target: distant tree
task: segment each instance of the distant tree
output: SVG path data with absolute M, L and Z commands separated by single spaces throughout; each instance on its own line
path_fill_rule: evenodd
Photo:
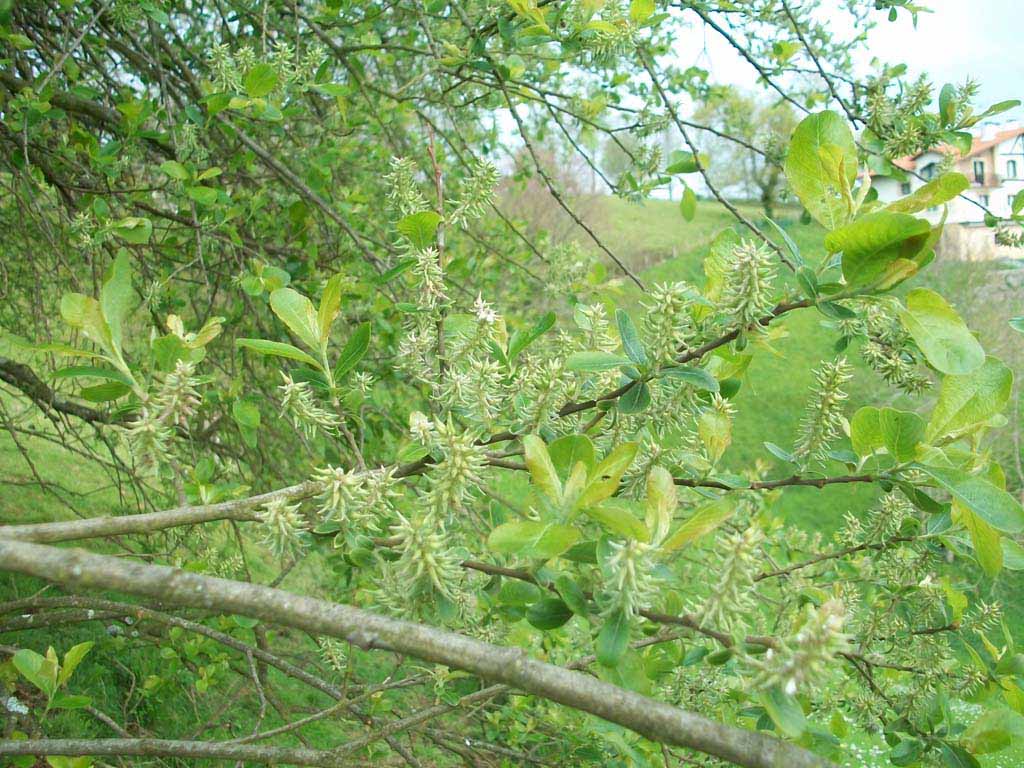
M 712 179 L 728 192 L 759 201 L 767 217 L 774 217 L 774 211 L 785 191 L 786 185 L 781 162 L 788 138 L 798 122 L 798 116 L 787 102 L 763 101 L 756 96 L 731 88 L 722 90 L 699 109 L 694 119 L 723 135 L 707 132 L 703 144 L 714 159 Z

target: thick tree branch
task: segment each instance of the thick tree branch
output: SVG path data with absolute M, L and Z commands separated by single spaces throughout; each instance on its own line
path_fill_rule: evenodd
M 313 633 L 345 639 L 366 649 L 383 649 L 459 669 L 589 713 L 618 724 L 657 742 L 690 748 L 748 768 L 824 768 L 833 764 L 806 750 L 763 734 L 732 727 L 617 687 L 584 674 L 531 659 L 520 649 L 499 647 L 448 631 L 381 616 L 367 611 L 252 584 L 204 576 L 164 566 L 146 565 L 80 551 L 5 540 L 0 541 L 0 568 L 80 588 L 112 589 L 169 603 L 245 615 Z

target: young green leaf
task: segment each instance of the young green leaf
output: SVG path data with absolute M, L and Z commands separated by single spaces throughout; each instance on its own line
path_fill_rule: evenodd
M 977 475 L 971 475 L 959 469 L 921 465 L 915 465 L 937 482 L 939 486 L 948 491 L 954 498 L 997 530 L 1008 533 L 1019 533 L 1024 531 L 1024 510 L 1016 499 L 1004 490 L 994 485 L 986 479 Z
M 925 433 L 925 422 L 921 417 L 913 413 L 905 412 L 890 408 L 883 408 L 879 415 L 879 426 L 883 442 L 887 450 L 897 462 L 904 462 L 914 458 L 916 454 L 916 449 L 924 437 Z
M 442 220 L 440 215 L 433 211 L 422 211 L 403 217 L 396 225 L 396 229 L 409 240 L 416 249 L 423 250 L 434 245 L 437 228 Z
M 488 547 L 494 551 L 509 554 L 516 554 L 527 558 L 550 559 L 563 553 L 579 540 L 579 532 L 574 528 L 569 526 L 536 521 L 524 520 L 501 525 L 493 529 L 488 537 Z
M 630 623 L 628 614 L 620 609 L 613 612 L 607 616 L 598 636 L 595 645 L 596 656 L 599 663 L 605 666 L 614 667 L 628 648 L 630 629 Z
M 662 545 L 660 549 L 664 553 L 672 552 L 687 544 L 700 538 L 714 530 L 732 516 L 736 509 L 735 503 L 726 498 L 722 498 L 708 503 L 700 508 L 673 533 Z
M 274 66 L 265 62 L 260 62 L 251 67 L 245 76 L 242 83 L 247 95 L 253 98 L 261 98 L 270 94 L 278 85 L 278 75 Z
M 527 435 L 523 440 L 525 462 L 533 480 L 534 485 L 555 505 L 560 505 L 562 501 L 562 486 L 545 444 L 542 439 L 535 435 Z
M 623 348 L 630 360 L 639 365 L 646 365 L 647 359 L 639 334 L 628 313 L 621 309 L 616 309 L 615 316 Z
M 956 434 L 977 427 L 1002 411 L 1009 399 L 1013 388 L 1013 372 L 999 360 L 993 357 L 987 357 L 983 365 L 970 373 L 959 375 L 950 374 L 943 378 L 939 395 L 927 427 L 926 438 L 930 441 L 944 436 Z
M 321 370 L 321 364 L 304 351 L 290 344 L 259 339 L 240 338 L 236 340 L 236 346 L 248 349 L 264 355 L 281 357 L 299 361 Z
M 566 362 L 566 368 L 570 371 L 593 372 L 608 370 L 630 364 L 631 360 L 626 357 L 607 352 L 593 351 L 575 353 L 569 356 Z
M 336 382 L 340 380 L 356 366 L 365 355 L 368 350 L 371 332 L 370 323 L 364 322 L 358 326 L 346 343 L 340 354 L 333 373 Z
M 289 288 L 282 288 L 270 293 L 270 306 L 279 319 L 311 350 L 318 350 L 320 346 L 320 329 L 316 313 L 310 300 L 293 289 Z
M 843 227 L 829 233 L 825 238 L 825 245 L 829 253 L 842 253 L 842 273 L 850 286 L 857 287 L 870 285 L 883 277 L 892 263 L 899 259 L 909 260 L 919 252 L 931 231 L 931 226 L 928 221 L 916 218 L 908 214 L 879 211 L 864 216 Z
M 930 364 L 943 373 L 959 375 L 969 373 L 981 367 L 985 360 L 984 350 L 956 312 L 939 294 L 924 288 L 916 288 L 907 295 L 906 309 L 899 312 L 902 322 Z
M 968 179 L 963 174 L 956 172 L 949 172 L 941 175 L 922 186 L 909 195 L 889 204 L 885 209 L 891 212 L 902 213 L 916 213 L 944 203 L 956 197 L 970 186 Z
M 830 231 L 846 223 L 850 215 L 850 190 L 857 174 L 857 152 L 852 133 L 846 121 L 834 111 L 823 111 L 805 117 L 793 132 L 784 167 L 790 186 L 811 216 Z
M 341 289 L 345 279 L 344 274 L 338 273 L 328 280 L 325 286 L 317 312 L 317 321 L 321 348 L 326 349 L 331 328 L 340 310 L 341 300 Z

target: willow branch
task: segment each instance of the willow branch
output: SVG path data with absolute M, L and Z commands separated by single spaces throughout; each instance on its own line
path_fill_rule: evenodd
M 337 604 L 262 586 L 189 573 L 172 567 L 141 564 L 81 551 L 5 540 L 0 541 L 0 568 L 79 588 L 112 589 L 177 605 L 240 614 L 313 633 L 347 640 L 365 649 L 381 649 L 468 671 L 478 676 L 589 713 L 639 733 L 652 741 L 694 749 L 747 768 L 823 768 L 835 765 L 802 748 L 767 735 L 726 725 L 629 691 L 584 674 L 529 658 L 522 649 L 500 647 L 452 632 L 414 623 L 393 619 L 347 605 Z

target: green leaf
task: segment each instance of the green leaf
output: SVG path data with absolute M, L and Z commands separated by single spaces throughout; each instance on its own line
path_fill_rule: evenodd
M 871 406 L 866 406 L 859 409 L 854 415 L 850 423 L 851 441 L 854 451 L 861 457 L 868 456 L 885 445 L 881 424 L 881 409 Z
M 980 763 L 968 752 L 958 745 L 945 742 L 939 745 L 939 753 L 946 768 L 980 768 Z
M 556 319 L 555 312 L 548 312 L 537 321 L 534 326 L 524 333 L 519 331 L 514 333 L 509 343 L 508 350 L 508 360 L 512 361 L 526 348 L 542 335 L 554 326 Z
M 187 169 L 180 162 L 173 160 L 167 160 L 158 167 L 170 178 L 180 181 L 185 181 L 189 179 L 190 175 Z
M 611 497 L 617 490 L 622 476 L 635 457 L 639 447 L 637 442 L 628 442 L 620 444 L 601 461 L 594 469 L 589 478 L 589 484 L 575 505 L 575 509 L 582 509 Z
M 887 211 L 901 213 L 916 213 L 949 201 L 957 196 L 969 187 L 970 183 L 966 176 L 957 172 L 949 172 L 941 175 L 922 186 L 909 195 L 886 206 Z
M 566 362 L 566 369 L 571 371 L 595 372 L 613 369 L 625 365 L 631 365 L 631 359 L 611 353 L 598 351 L 575 353 L 569 356 Z
M 850 189 L 857 174 L 857 154 L 852 132 L 844 119 L 833 111 L 823 111 L 804 118 L 794 131 L 791 139 L 785 164 L 785 172 L 791 188 L 809 213 L 829 231 L 846 223 L 850 215 Z
M 600 503 L 587 505 L 582 509 L 586 515 L 600 524 L 610 532 L 632 541 L 647 542 L 650 537 L 650 530 L 634 514 L 632 510 L 634 504 L 628 500 L 614 498 L 610 498 Z
M 662 369 L 661 376 L 680 379 L 693 386 L 704 391 L 719 393 L 720 387 L 719 382 L 707 371 L 703 369 L 690 366 L 673 366 Z
M 597 638 L 595 647 L 597 660 L 600 664 L 610 667 L 615 666 L 628 648 L 630 629 L 629 618 L 625 611 L 620 609 L 611 613 L 606 619 Z
M 570 526 L 536 521 L 518 521 L 501 525 L 492 530 L 488 538 L 488 547 L 494 551 L 509 554 L 517 554 L 527 558 L 550 559 L 556 557 L 567 550 L 579 540 L 579 532 Z
M 952 126 L 956 115 L 957 104 L 955 96 L 956 90 L 952 84 L 946 82 L 940 90 L 939 101 L 939 116 L 943 127 L 947 128 Z
M 437 228 L 442 220 L 441 216 L 433 211 L 422 211 L 417 213 L 408 215 L 402 218 L 396 225 L 398 232 L 405 236 L 417 250 L 424 250 L 434 245 Z
M 134 217 L 128 217 L 119 220 L 111 225 L 111 231 L 117 236 L 132 244 L 143 244 L 148 243 L 152 234 L 152 223 L 148 218 Z
M 881 279 L 892 263 L 898 259 L 910 259 L 917 254 L 931 231 L 931 226 L 928 221 L 916 218 L 908 214 L 879 211 L 864 216 L 845 226 L 827 234 L 824 243 L 829 253 L 842 253 L 842 273 L 851 287 L 857 287 L 869 285 Z
M 959 469 L 921 465 L 915 465 L 931 477 L 958 501 L 999 531 L 1010 533 L 1019 533 L 1024 531 L 1024 510 L 1013 496 L 977 475 L 971 475 Z
M 77 667 L 93 647 L 94 643 L 90 641 L 78 644 L 69 649 L 64 655 L 59 674 L 58 681 L 58 685 L 64 685 L 69 681 Z
M 255 98 L 261 98 L 267 96 L 277 87 L 279 79 L 276 69 L 269 63 L 262 62 L 254 65 L 246 74 L 243 81 L 243 86 L 248 96 Z
M 595 464 L 595 455 L 593 443 L 587 435 L 577 434 L 570 434 L 559 438 L 550 443 L 547 448 L 550 459 L 560 478 L 567 478 L 577 462 L 582 462 L 588 473 L 592 470 Z
M 615 316 L 624 351 L 631 360 L 639 365 L 646 365 L 647 358 L 637 330 L 628 314 L 623 309 L 616 309 Z
M 545 598 L 531 606 L 526 613 L 527 621 L 536 628 L 542 630 L 551 630 L 562 626 L 570 620 L 574 614 L 567 604 L 557 597 Z
M 890 408 L 883 408 L 879 416 L 879 425 L 884 445 L 897 462 L 903 462 L 913 459 L 916 454 L 916 449 L 924 437 L 925 433 L 925 421 L 915 413 L 905 412 Z
M 132 287 L 132 274 L 127 251 L 121 250 L 109 268 L 100 292 L 100 305 L 115 350 L 121 353 L 123 324 L 136 303 L 136 297 Z
M 1000 751 L 1014 744 L 1024 741 L 1024 716 L 1008 708 L 1000 707 L 987 710 L 969 726 L 961 738 L 964 745 L 972 754 L 988 754 Z
M 639 413 L 645 410 L 650 406 L 651 400 L 650 390 L 646 382 L 638 381 L 626 392 L 618 399 L 617 407 L 619 412 L 623 414 L 632 414 Z
M 807 729 L 807 722 L 803 711 L 795 697 L 785 692 L 780 686 L 776 685 L 761 695 L 761 702 L 780 733 L 790 738 L 797 738 Z
M 185 189 L 186 195 L 191 199 L 203 206 L 210 207 L 216 204 L 219 194 L 217 189 L 203 185 L 190 186 Z
M 999 360 L 993 357 L 987 357 L 983 365 L 978 369 L 963 375 L 948 375 L 943 378 L 939 395 L 928 424 L 926 438 L 931 441 L 944 436 L 958 434 L 983 424 L 1002 410 L 1010 398 L 1013 385 L 1013 372 Z
M 928 289 L 916 288 L 909 293 L 906 300 L 907 307 L 899 313 L 904 325 L 930 364 L 943 373 L 959 375 L 969 373 L 982 366 L 985 360 L 984 350 L 952 307 L 938 294 Z
M 55 691 L 57 686 L 57 669 L 51 660 L 29 649 L 20 649 L 12 656 L 12 663 L 19 673 L 50 698 Z
M 270 293 L 270 306 L 279 319 L 310 349 L 315 350 L 319 348 L 320 334 L 316 311 L 308 298 L 291 288 L 282 288 Z
M 765 217 L 766 220 L 783 240 L 792 262 L 799 270 L 805 263 L 799 248 L 787 231 L 771 218 Z
M 75 378 L 95 378 L 112 381 L 120 382 L 127 385 L 131 385 L 131 380 L 123 373 L 113 369 L 90 366 L 70 366 L 65 368 L 57 370 L 52 374 L 52 378 L 56 379 Z
M 561 574 L 554 580 L 554 585 L 557 591 L 563 600 L 576 615 L 586 618 L 588 617 L 589 611 L 585 593 L 571 577 L 565 574 Z
M 646 487 L 645 523 L 651 534 L 651 543 L 660 543 L 668 533 L 678 502 L 676 489 L 672 475 L 662 467 L 655 466 L 649 471 Z
M 631 0 L 629 10 L 630 20 L 636 24 L 643 24 L 655 11 L 655 0 Z
M 964 526 L 970 536 L 977 560 L 987 575 L 993 578 L 1000 572 L 1003 566 L 1003 553 L 1000 533 L 980 517 L 958 503 L 954 503 L 954 511 L 956 516 Z
M 90 697 L 83 695 L 78 695 L 63 693 L 57 693 L 50 702 L 50 709 L 62 709 L 66 710 L 81 709 L 90 706 L 92 701 Z
M 88 338 L 110 354 L 114 353 L 113 341 L 99 302 L 91 297 L 76 293 L 67 293 L 62 296 L 60 307 L 61 315 L 70 326 L 81 330 Z
M 345 278 L 344 274 L 338 273 L 328 280 L 325 286 L 317 312 L 317 319 L 319 331 L 320 346 L 325 349 L 329 338 L 331 328 L 340 310 L 341 300 L 341 288 Z
M 698 158 L 701 166 L 707 166 L 708 160 L 707 155 L 694 155 L 691 151 L 673 150 L 669 157 L 669 165 L 665 168 L 665 173 L 670 174 L 686 174 L 698 172 Z
M 1021 545 L 1009 538 L 1003 537 L 1001 543 L 1003 562 L 1003 566 L 1008 570 L 1019 571 L 1024 570 L 1024 546 Z
M 736 509 L 735 504 L 726 498 L 722 498 L 713 501 L 701 507 L 672 534 L 662 545 L 660 549 L 662 553 L 668 553 L 676 550 L 683 546 L 700 538 L 714 530 L 731 517 Z
M 553 504 L 558 505 L 562 504 L 562 485 L 548 452 L 547 447 L 541 438 L 535 435 L 527 435 L 523 439 L 525 462 L 535 485 Z
M 346 343 L 340 354 L 334 370 L 334 377 L 337 382 L 355 367 L 365 355 L 368 349 L 371 333 L 370 322 L 364 322 L 357 327 L 355 331 Z
M 695 193 L 689 186 L 685 186 L 683 192 L 680 202 L 680 212 L 684 220 L 691 223 L 695 218 L 697 210 L 697 198 Z
M 82 388 L 80 392 L 81 397 L 92 402 L 106 402 L 115 400 L 128 394 L 132 391 L 131 387 L 119 381 L 110 381 L 105 383 Z
M 249 349 L 263 355 L 282 357 L 302 362 L 318 369 L 322 366 L 307 353 L 290 344 L 259 339 L 245 338 L 235 340 L 238 347 Z

